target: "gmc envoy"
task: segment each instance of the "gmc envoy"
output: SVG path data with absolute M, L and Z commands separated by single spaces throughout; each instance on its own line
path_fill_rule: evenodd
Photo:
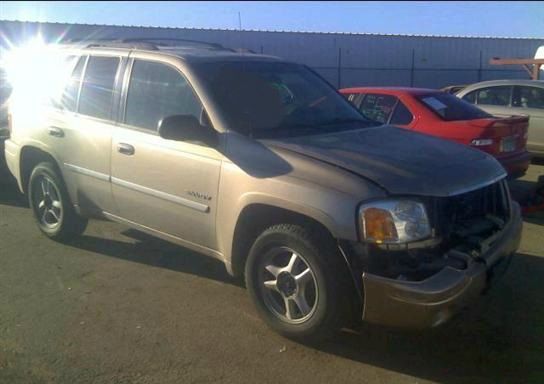
M 31 74 L 42 83 L 50 81 L 47 100 L 35 101 L 38 89 L 14 88 L 9 115 L 10 137 L 5 143 L 6 161 L 22 192 L 27 195 L 39 229 L 51 239 L 65 241 L 84 232 L 89 218 L 108 218 L 222 261 L 232 276 L 244 276 L 247 289 L 261 317 L 276 331 L 291 338 L 321 338 L 357 319 L 389 326 L 412 328 L 436 327 L 484 292 L 499 270 L 504 270 L 520 242 L 521 224 L 519 205 L 511 200 L 503 168 L 494 158 L 478 150 L 444 140 L 367 120 L 327 82 L 306 66 L 263 55 L 240 53 L 217 45 L 188 41 L 162 42 L 149 39 L 56 45 L 36 63 L 39 68 Z

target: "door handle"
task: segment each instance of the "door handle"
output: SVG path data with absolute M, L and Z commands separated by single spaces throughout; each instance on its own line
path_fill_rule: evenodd
M 135 149 L 132 145 L 124 143 L 118 143 L 117 148 L 118 152 L 125 155 L 132 155 L 135 153 Z
M 48 128 L 48 132 L 50 136 L 52 136 L 60 138 L 64 137 L 64 132 L 61 128 L 53 126 L 52 126 Z

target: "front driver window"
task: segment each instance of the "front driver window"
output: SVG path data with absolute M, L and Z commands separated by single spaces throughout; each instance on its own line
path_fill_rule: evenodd
M 509 106 L 510 104 L 512 86 L 498 86 L 496 87 L 492 87 L 481 89 L 478 92 L 477 102 L 482 105 L 501 106 Z
M 174 68 L 161 63 L 139 60 L 135 60 L 132 69 L 127 98 L 125 118 L 124 122 L 129 125 L 146 129 L 156 132 L 158 127 L 158 122 L 165 117 L 176 115 L 192 115 L 199 121 L 203 107 L 186 79 Z

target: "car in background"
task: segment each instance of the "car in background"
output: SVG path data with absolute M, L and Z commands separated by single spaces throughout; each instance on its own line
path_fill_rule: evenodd
M 457 93 L 463 89 L 467 87 L 467 85 L 453 85 L 445 87 L 444 87 L 440 89 L 441 91 L 452 94 L 456 94 Z
M 436 90 L 415 88 L 389 87 L 359 87 L 340 90 L 362 113 L 365 117 L 383 124 L 390 124 L 465 144 L 477 148 L 494 156 L 503 166 L 507 171 L 510 177 L 518 177 L 524 174 L 529 167 L 530 155 L 526 149 L 528 118 L 522 116 L 518 117 L 498 118 L 450 94 Z
M 456 94 L 456 96 L 468 102 L 476 105 L 480 108 L 493 115 L 498 116 L 525 115 L 530 117 L 529 122 L 527 146 L 528 150 L 534 155 L 540 157 L 544 157 L 544 81 L 534 80 L 497 80 L 493 81 L 488 81 L 472 84 Z

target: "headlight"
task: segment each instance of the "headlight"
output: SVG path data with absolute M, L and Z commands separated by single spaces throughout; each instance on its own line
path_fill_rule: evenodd
M 361 232 L 361 238 L 366 241 L 381 244 L 394 244 L 411 242 L 424 239 L 431 235 L 431 229 L 425 207 L 422 203 L 416 201 L 406 200 L 383 200 L 362 205 L 359 212 L 359 216 Z

